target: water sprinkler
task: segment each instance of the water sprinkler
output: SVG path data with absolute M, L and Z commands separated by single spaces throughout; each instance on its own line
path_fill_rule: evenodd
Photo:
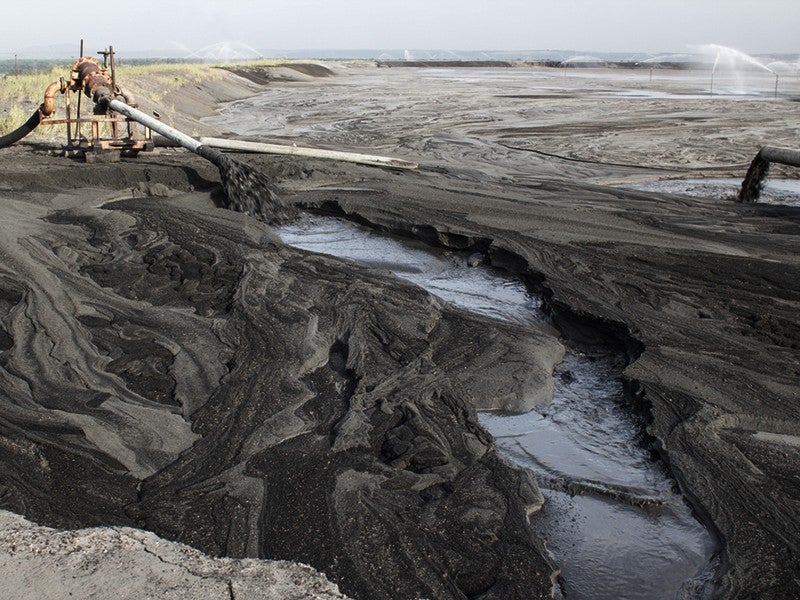
M 714 81 L 714 77 L 715 73 L 720 57 L 721 52 L 717 52 L 717 54 L 711 70 L 710 92 L 710 96 L 713 96 Z

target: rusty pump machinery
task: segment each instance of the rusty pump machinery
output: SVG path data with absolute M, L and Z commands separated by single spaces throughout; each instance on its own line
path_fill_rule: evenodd
M 232 161 L 224 158 L 220 152 L 142 112 L 136 108 L 132 96 L 117 85 L 115 78 L 113 46 L 102 53 L 105 63 L 102 68 L 96 59 L 83 56 L 73 64 L 68 82 L 62 78 L 46 88 L 44 101 L 25 124 L 0 139 L 0 148 L 9 146 L 27 135 L 41 123 L 56 124 L 63 123 L 67 124 L 69 143 L 68 148 L 80 151 L 103 149 L 116 149 L 135 154 L 143 150 L 153 150 L 152 131 L 216 164 L 223 171 Z M 58 91 L 67 97 L 67 119 L 55 119 L 55 95 Z M 80 112 L 81 92 L 94 102 L 93 117 L 83 117 Z M 78 116 L 72 119 L 69 92 L 78 92 Z M 115 135 L 111 138 L 99 138 L 101 123 L 110 123 Z M 87 139 L 82 133 L 82 127 L 87 123 L 92 125 L 92 139 Z M 144 136 L 139 135 L 134 128 L 133 122 L 140 124 L 144 129 Z M 122 138 L 119 132 L 124 124 L 127 134 Z M 111 60 L 110 70 L 107 63 L 109 56 Z
M 151 128 L 146 125 L 137 126 L 135 120 L 114 111 L 109 104 L 111 100 L 119 99 L 128 107 L 136 108 L 136 101 L 130 93 L 117 85 L 113 46 L 99 53 L 103 56 L 103 65 L 94 57 L 82 56 L 72 65 L 68 79 L 62 78 L 52 83 L 45 89 L 43 101 L 37 110 L 20 128 L 0 138 L 0 148 L 10 145 L 26 136 L 39 125 L 65 125 L 67 142 L 63 149 L 67 156 L 84 156 L 88 160 L 96 160 L 103 156 L 105 160 L 113 160 L 121 156 L 133 156 L 143 151 L 149 152 L 154 150 Z M 64 95 L 64 118 L 56 116 L 56 94 Z M 93 101 L 92 111 L 87 111 L 81 104 L 84 95 Z M 73 102 L 73 93 L 77 93 L 77 100 Z
M 213 163 L 219 170 L 222 184 L 227 197 L 227 208 L 257 216 L 268 223 L 293 215 L 295 211 L 279 204 L 277 197 L 271 189 L 269 180 L 259 172 L 222 154 L 220 150 L 210 147 L 146 114 L 131 105 L 133 99 L 118 87 L 112 72 L 112 76 L 94 59 L 83 57 L 72 66 L 69 84 L 61 80 L 48 87 L 44 102 L 23 126 L 0 139 L 0 148 L 11 144 L 25 136 L 42 122 L 52 118 L 55 92 L 81 91 L 95 103 L 94 115 L 109 119 L 113 127 L 114 119 L 129 129 L 134 121 L 144 127 L 149 142 L 149 130 L 156 132 L 178 145 Z M 110 140 L 111 148 L 120 146 L 124 149 L 145 149 L 134 136 L 133 130 L 128 129 L 128 137 Z M 79 133 L 77 139 L 70 133 L 70 138 L 82 143 L 80 136 L 81 119 L 77 119 L 67 125 L 77 125 Z M 113 49 L 108 54 L 113 58 Z M 115 113 L 125 117 L 114 117 Z
M 97 59 L 83 56 L 73 64 L 68 81 L 63 78 L 47 87 L 43 103 L 27 122 L 16 130 L 0 138 L 0 148 L 8 146 L 23 138 L 40 124 L 67 124 L 67 144 L 64 154 L 84 156 L 88 161 L 109 160 L 153 150 L 152 131 L 157 132 L 178 146 L 184 147 L 219 166 L 224 179 L 231 161 L 224 159 L 219 149 L 248 152 L 290 155 L 346 161 L 398 169 L 417 169 L 416 163 L 396 158 L 355 153 L 270 144 L 264 144 L 216 138 L 194 139 L 138 110 L 132 95 L 116 84 L 113 46 L 100 53 L 105 60 L 102 67 Z M 57 93 L 64 94 L 66 118 L 60 119 L 55 117 L 55 97 Z M 81 112 L 81 99 L 85 95 L 94 102 L 93 116 L 84 117 Z M 72 118 L 71 92 L 77 92 L 77 116 Z M 102 126 L 112 129 L 112 137 L 101 137 Z M 92 136 L 88 138 L 83 133 L 88 123 Z M 144 131 L 136 129 L 134 123 L 140 124 Z

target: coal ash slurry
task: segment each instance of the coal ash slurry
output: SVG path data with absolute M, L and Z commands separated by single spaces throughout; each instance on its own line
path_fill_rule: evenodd
M 434 253 L 423 243 L 405 239 L 401 241 L 392 237 L 380 235 L 335 218 L 305 216 L 300 220 L 277 230 L 285 244 L 304 249 L 348 259 L 373 267 L 387 270 L 428 290 L 454 305 L 485 315 L 522 323 L 538 321 L 541 302 L 536 298 L 528 295 L 523 284 L 510 278 L 501 280 L 489 270 L 470 268 L 465 258 L 454 253 Z
M 200 146 L 197 151 L 199 155 L 214 163 L 219 169 L 221 180 L 227 199 L 226 208 L 247 214 L 264 222 L 274 225 L 278 225 L 289 222 L 297 217 L 298 211 L 291 205 L 281 200 L 272 189 L 271 181 L 265 174 L 246 164 L 231 158 L 218 150 L 205 146 Z
M 691 178 L 689 179 L 678 179 L 651 181 L 621 186 L 630 189 L 651 192 L 659 192 L 724 200 L 734 200 L 743 184 L 741 179 L 727 178 L 714 178 L 700 179 Z M 800 207 L 800 179 L 762 179 L 767 173 L 757 173 L 747 181 L 747 185 L 760 187 L 757 204 Z
M 737 199 L 744 202 L 754 202 L 758 200 L 764 188 L 765 180 L 769 171 L 769 161 L 764 158 L 760 151 L 753 160 L 750 165 L 741 186 Z
M 481 414 L 481 423 L 492 433 L 505 460 L 534 472 L 547 501 L 541 511 L 530 519 L 535 529 L 546 541 L 562 571 L 564 589 L 568 598 L 699 598 L 707 595 L 713 575 L 715 544 L 706 529 L 697 521 L 662 464 L 652 458 L 643 441 L 644 422 L 633 415 L 623 396 L 621 373 L 625 365 L 625 355 L 605 347 L 583 347 L 568 343 L 568 353 L 555 372 L 555 397 L 551 405 L 520 415 Z M 338 219 L 325 217 L 303 217 L 300 221 L 277 229 L 284 242 L 296 247 L 349 259 L 391 272 L 422 287 L 454 305 L 498 319 L 540 327 L 544 317 L 539 299 L 531 295 L 521 282 L 495 269 L 470 267 L 463 254 L 433 250 L 419 242 L 383 236 Z

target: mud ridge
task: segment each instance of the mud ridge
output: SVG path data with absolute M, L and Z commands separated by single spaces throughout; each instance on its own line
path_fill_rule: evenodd
M 1 240 L 8 338 L 0 386 L 8 400 L 0 406 L 2 490 L 0 506 L 47 525 L 72 528 L 110 524 L 142 528 L 217 556 L 282 559 L 308 563 L 328 575 L 346 593 L 365 598 L 423 597 L 461 598 L 479 595 L 508 598 L 549 597 L 555 568 L 526 519 L 542 498 L 531 477 L 502 463 L 475 417 L 475 406 L 510 403 L 535 392 L 557 358 L 557 343 L 522 339 L 514 329 L 447 308 L 416 288 L 366 269 L 359 269 L 283 246 L 266 226 L 242 214 L 216 208 L 207 194 L 176 192 L 168 197 L 129 197 L 108 202 L 120 193 L 87 189 L 60 196 L 58 208 L 41 205 L 31 215 L 23 201 L 7 200 L 2 214 L 12 226 Z
M 378 223 L 356 212 L 347 212 L 336 200 L 329 200 L 318 206 L 303 204 L 303 208 L 317 214 L 342 218 L 379 232 L 417 240 L 435 247 L 459 251 L 473 251 L 485 254 L 491 266 L 507 272 L 522 281 L 531 292 L 541 294 L 543 299 L 542 308 L 565 339 L 583 344 L 610 346 L 625 349 L 626 366 L 636 361 L 646 349 L 644 344 L 632 336 L 626 324 L 587 313 L 575 312 L 565 300 L 556 300 L 544 274 L 533 270 L 525 258 L 497 244 L 490 238 L 468 236 L 459 233 L 441 230 L 431 225 L 411 225 L 393 220 L 391 225 Z M 654 421 L 650 405 L 646 402 L 644 389 L 640 382 L 623 377 L 625 397 L 631 409 L 648 423 Z M 548 482 L 565 491 L 578 492 L 589 490 L 627 501 L 625 493 L 613 489 L 602 491 L 600 486 L 594 482 L 566 482 L 554 478 Z M 685 494 L 685 482 L 670 467 L 669 456 L 660 440 L 646 429 L 642 433 L 647 436 L 646 445 L 658 454 L 660 460 Z M 637 505 L 658 504 L 658 499 L 631 496 L 629 504 Z M 710 519 L 704 518 L 700 521 L 708 527 L 714 526 Z M 697 507 L 690 502 L 696 512 Z

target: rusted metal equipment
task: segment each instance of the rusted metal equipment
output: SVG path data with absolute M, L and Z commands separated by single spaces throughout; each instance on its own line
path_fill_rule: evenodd
M 62 78 L 50 84 L 45 90 L 42 104 L 23 126 L 0 139 L 0 148 L 10 145 L 26 136 L 39 125 L 66 125 L 66 144 L 63 149 L 66 155 L 84 157 L 88 160 L 115 160 L 122 156 L 133 156 L 143 151 L 149 152 L 155 149 L 150 128 L 137 126 L 135 121 L 110 111 L 106 103 L 100 103 L 95 90 L 101 89 L 108 90 L 112 97 L 123 99 L 127 105 L 136 106 L 134 97 L 116 84 L 116 77 L 113 45 L 99 53 L 103 58 L 103 65 L 95 58 L 83 55 L 83 42 L 81 42 L 81 57 L 72 65 L 68 79 Z M 56 94 L 64 95 L 64 116 L 57 115 Z M 84 94 L 93 100 L 93 109 L 89 111 L 82 106 L 82 98 Z M 77 93 L 77 100 L 73 103 L 72 93 Z
M 793 166 L 800 167 L 800 151 L 787 148 L 763 146 L 751 163 L 743 182 L 738 197 L 738 201 L 752 203 L 757 201 L 763 187 L 764 180 L 768 174 L 770 163 L 778 163 Z
M 88 66 L 79 71 L 79 80 L 85 94 L 95 101 L 97 109 L 102 112 L 110 110 L 124 115 L 211 162 L 218 167 L 227 199 L 227 208 L 254 216 L 268 223 L 280 223 L 294 218 L 296 210 L 279 199 L 272 190 L 268 178 L 261 173 L 222 154 L 219 150 L 204 145 L 199 141 L 159 121 L 124 102 L 125 96 L 117 91 L 113 81 L 96 75 L 96 71 Z
M 98 103 L 99 98 L 94 90 L 107 88 L 113 96 L 123 98 L 127 104 L 136 106 L 134 97 L 116 84 L 115 50 L 111 47 L 99 53 L 103 56 L 103 65 L 95 58 L 83 55 L 72 65 L 68 81 L 61 80 L 50 85 L 45 94 L 45 101 L 42 106 L 42 125 L 66 125 L 67 141 L 64 152 L 70 155 L 83 155 L 89 160 L 103 155 L 111 159 L 121 156 L 134 156 L 140 152 L 154 150 L 151 131 L 148 127 L 140 128 L 128 118 L 111 113 L 106 106 Z M 65 118 L 57 118 L 51 109 L 54 105 L 52 98 L 58 90 L 65 96 Z M 88 115 L 82 109 L 81 92 L 93 100 L 94 108 Z M 74 117 L 72 113 L 73 105 L 71 99 L 71 92 L 78 93 Z
M 268 223 L 286 222 L 296 216 L 296 208 L 289 203 L 283 201 L 273 192 L 269 179 L 262 173 L 224 155 L 218 150 L 204 145 L 199 141 L 157 120 L 134 107 L 132 97 L 117 86 L 112 68 L 110 76 L 105 67 L 101 68 L 97 60 L 83 56 L 72 67 L 69 84 L 62 79 L 48 86 L 45 100 L 40 107 L 22 127 L 0 139 L 0 148 L 4 140 L 13 143 L 28 134 L 42 121 L 56 122 L 52 116 L 53 99 L 57 90 L 66 95 L 70 91 L 81 92 L 94 101 L 94 115 L 101 117 L 88 119 L 93 128 L 92 149 L 108 141 L 108 147 L 137 152 L 152 147 L 151 130 L 159 133 L 170 140 L 218 166 L 223 187 L 227 198 L 226 207 L 258 218 Z M 116 137 L 106 141 L 96 134 L 95 123 L 125 124 L 129 135 L 124 138 Z M 68 110 L 67 123 L 69 141 L 78 143 L 77 149 L 81 150 L 85 140 L 80 129 L 84 123 L 79 109 L 79 118 L 72 120 Z M 134 136 L 133 121 L 145 127 L 145 140 Z M 110 55 L 113 67 L 113 47 L 102 53 L 107 60 Z M 77 136 L 72 135 L 71 125 L 77 126 Z M 115 112 L 127 118 L 114 116 Z M 82 95 L 78 94 L 79 107 Z

